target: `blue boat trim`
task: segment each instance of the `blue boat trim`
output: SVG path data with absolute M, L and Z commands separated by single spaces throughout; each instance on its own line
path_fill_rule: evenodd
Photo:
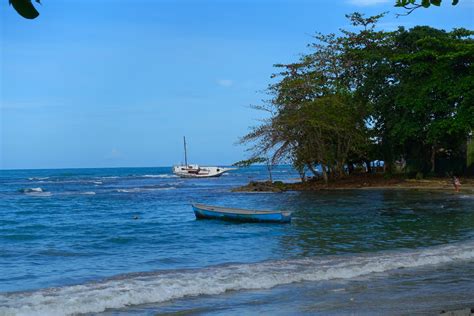
M 285 223 L 291 222 L 291 212 L 287 211 L 274 211 L 252 210 L 230 208 L 200 204 L 192 204 L 195 215 L 197 219 L 215 219 L 231 221 L 248 222 L 262 222 Z

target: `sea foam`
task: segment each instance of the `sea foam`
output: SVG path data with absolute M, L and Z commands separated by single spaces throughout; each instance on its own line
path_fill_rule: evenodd
M 28 180 L 33 181 L 37 181 L 49 179 L 49 177 L 31 177 L 29 178 L 28 179 Z
M 38 188 L 27 188 L 21 189 L 18 191 L 26 195 L 37 196 L 50 196 L 52 195 L 51 192 L 44 191 L 41 187 L 36 187 Z
M 0 315 L 64 315 L 80 313 L 95 313 L 110 309 L 142 304 L 158 303 L 187 296 L 208 295 L 216 295 L 232 290 L 265 289 L 280 285 L 304 281 L 316 281 L 336 279 L 346 279 L 403 268 L 412 268 L 474 260 L 474 241 L 465 242 L 408 251 L 396 251 L 350 255 L 325 256 L 295 260 L 270 261 L 252 264 L 239 264 L 223 265 L 199 269 L 154 272 L 124 275 L 94 283 L 45 289 L 29 292 L 17 292 L 0 294 Z
M 79 194 L 86 195 L 93 195 L 97 194 L 93 191 L 85 191 L 87 192 L 82 192 Z
M 143 187 L 139 188 L 135 188 L 121 189 L 116 189 L 116 192 L 123 193 L 136 193 L 143 192 L 162 191 L 173 190 L 177 188 L 175 187 Z
M 147 175 L 143 175 L 142 177 L 147 178 L 176 178 L 177 176 L 173 174 L 145 174 Z

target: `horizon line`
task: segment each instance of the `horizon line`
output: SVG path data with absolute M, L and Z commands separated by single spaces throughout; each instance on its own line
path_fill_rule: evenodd
M 38 170 L 58 170 L 79 169 L 115 169 L 136 168 L 171 168 L 174 166 L 172 165 L 168 166 L 143 166 L 139 167 L 135 166 L 131 166 L 109 167 L 72 167 L 50 168 L 14 168 L 0 169 L 0 171 L 17 171 Z M 251 166 L 250 166 L 248 167 L 256 166 L 267 166 L 264 164 L 255 164 Z M 291 164 L 289 164 L 277 164 L 273 166 L 287 166 Z M 230 164 L 228 165 L 224 164 L 219 166 L 228 167 L 233 166 Z M 208 165 L 203 165 L 201 166 L 205 167 Z M 238 168 L 241 169 L 245 169 L 243 168 Z

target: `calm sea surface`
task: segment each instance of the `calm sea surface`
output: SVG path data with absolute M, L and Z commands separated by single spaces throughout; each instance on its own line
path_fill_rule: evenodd
M 302 193 L 231 193 L 230 188 L 266 177 L 266 167 L 253 167 L 231 172 L 219 178 L 203 179 L 180 179 L 171 174 L 171 168 L 133 168 L 0 171 L 0 315 L 58 315 L 80 313 L 105 315 L 175 313 L 221 315 L 270 314 L 274 315 L 359 313 L 390 314 L 435 313 L 443 309 L 474 307 L 474 195 L 408 190 L 340 190 Z M 190 205 L 191 201 L 227 206 L 262 209 L 284 209 L 294 211 L 292 224 L 238 224 L 216 221 L 196 220 Z M 274 171 L 275 180 L 291 181 L 298 177 L 290 168 L 281 166 Z

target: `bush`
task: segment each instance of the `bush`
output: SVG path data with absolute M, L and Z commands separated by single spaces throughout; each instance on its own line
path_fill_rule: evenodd
M 282 181 L 275 181 L 274 183 L 273 181 L 273 185 L 279 188 L 283 188 L 285 185 Z

